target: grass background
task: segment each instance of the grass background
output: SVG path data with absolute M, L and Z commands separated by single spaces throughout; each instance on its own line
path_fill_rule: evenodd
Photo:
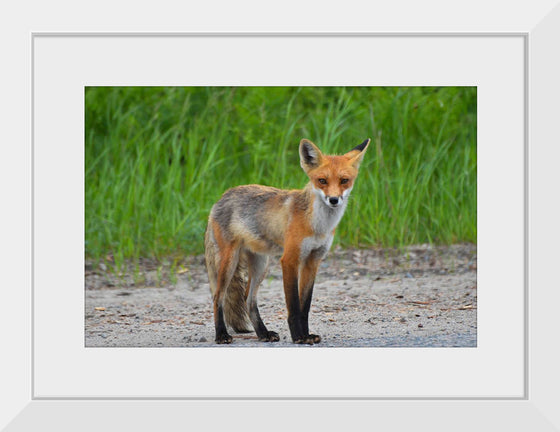
M 368 137 L 372 139 L 346 212 L 337 230 L 335 242 L 344 246 L 400 247 L 420 243 L 450 244 L 457 242 L 476 242 L 476 145 L 477 87 L 359 87 L 236 87 L 87 87 L 85 93 L 85 256 L 97 263 L 109 256 L 117 266 L 143 257 L 177 261 L 190 254 L 203 252 L 203 235 L 209 210 L 227 188 L 243 184 L 256 183 L 283 188 L 302 188 L 308 180 L 299 165 L 298 144 L 303 137 L 312 140 L 327 154 L 345 153 Z

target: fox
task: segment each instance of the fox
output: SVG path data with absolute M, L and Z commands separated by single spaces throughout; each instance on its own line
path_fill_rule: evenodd
M 310 180 L 302 190 L 287 190 L 255 184 L 238 186 L 227 190 L 210 210 L 205 236 L 205 259 L 213 305 L 216 344 L 231 344 L 234 338 L 228 333 L 228 327 L 237 333 L 251 333 L 250 323 L 259 340 L 265 342 L 278 342 L 280 338 L 277 332 L 268 330 L 260 315 L 257 303 L 257 291 L 265 276 L 270 256 L 281 256 L 280 260 L 285 298 L 288 315 L 287 320 L 292 343 L 313 345 L 321 342 L 321 336 L 309 332 L 308 320 L 316 275 L 320 264 L 327 254 L 332 244 L 336 228 L 344 213 L 361 163 L 371 140 L 369 138 L 343 155 L 324 155 L 314 143 L 307 139 L 301 139 L 299 146 L 300 165 Z

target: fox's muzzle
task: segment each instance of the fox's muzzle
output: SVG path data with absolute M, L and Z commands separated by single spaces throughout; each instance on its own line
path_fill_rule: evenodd
M 328 199 L 329 203 L 333 206 L 335 206 L 339 204 L 340 200 L 338 197 L 329 197 Z

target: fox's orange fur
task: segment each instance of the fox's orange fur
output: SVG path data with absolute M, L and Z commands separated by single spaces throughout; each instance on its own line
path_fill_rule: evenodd
M 299 143 L 300 164 L 310 180 L 303 190 L 284 190 L 258 185 L 239 186 L 226 191 L 220 200 L 212 207 L 205 236 L 205 254 L 210 286 L 213 297 L 216 343 L 230 343 L 232 339 L 227 330 L 226 323 L 237 332 L 247 332 L 249 320 L 261 341 L 279 341 L 278 333 L 267 330 L 259 314 L 256 297 L 258 288 L 264 277 L 270 255 L 281 255 L 281 262 L 289 328 L 293 342 L 311 344 L 320 342 L 320 336 L 308 333 L 308 317 L 315 278 L 319 264 L 326 255 L 332 243 L 334 232 L 345 210 L 350 192 L 358 173 L 358 169 L 369 143 L 369 138 L 346 154 L 338 156 L 323 155 L 316 145 L 305 139 Z

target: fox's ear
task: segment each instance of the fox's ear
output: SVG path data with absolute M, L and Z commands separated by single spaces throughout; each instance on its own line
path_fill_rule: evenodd
M 354 148 L 349 152 L 344 155 L 346 157 L 350 159 L 354 167 L 358 168 L 368 147 L 371 140 L 368 138 L 359 145 Z
M 306 173 L 310 170 L 319 166 L 323 157 L 322 153 L 317 146 L 310 141 L 306 139 L 302 139 L 300 143 L 299 149 L 300 157 L 300 164 L 303 169 Z

